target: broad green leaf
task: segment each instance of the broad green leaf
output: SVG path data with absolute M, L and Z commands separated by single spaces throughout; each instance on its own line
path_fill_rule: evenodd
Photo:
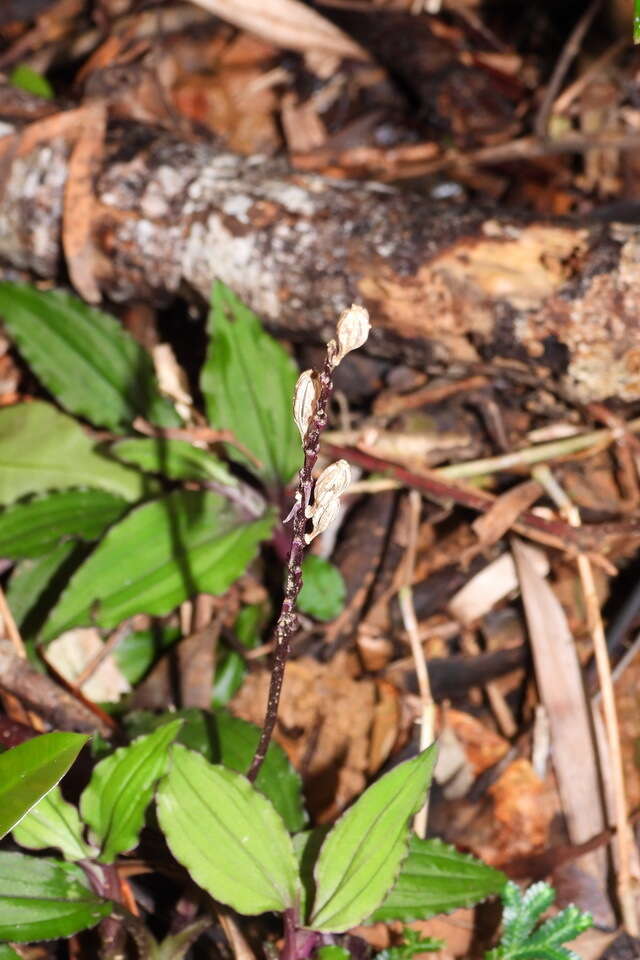
M 309 830 L 298 833 L 292 837 L 293 846 L 298 865 L 300 884 L 299 906 L 298 911 L 300 917 L 304 918 L 308 915 L 310 906 L 313 902 L 315 894 L 315 886 L 314 871 L 322 845 L 331 829 L 331 824 L 324 824 Z
M 31 639 L 36 637 L 50 610 L 55 604 L 63 588 L 87 555 L 90 549 L 87 545 L 76 541 L 67 541 L 59 544 L 44 556 L 19 562 L 14 569 L 7 590 L 7 601 L 24 639 Z
M 269 536 L 273 521 L 272 511 L 252 523 L 241 522 L 228 501 L 218 494 L 178 491 L 163 499 L 140 506 L 112 528 L 71 580 L 46 624 L 43 639 L 48 642 L 74 626 L 94 624 L 106 628 L 113 627 L 134 614 L 164 615 L 198 592 L 221 594 L 243 573 L 255 554 L 259 543 Z
M 48 552 L 63 538 L 75 537 L 85 540 L 94 540 L 126 510 L 128 504 L 121 498 L 102 490 L 88 489 L 53 492 L 29 501 L 11 505 L 0 512 L 0 556 L 12 558 L 36 557 Z
M 170 402 L 159 392 L 152 361 L 147 352 L 110 316 L 87 305 L 73 295 L 60 291 L 40 291 L 32 287 L 5 282 L 0 284 L 0 314 L 9 333 L 23 356 L 42 383 L 69 412 L 84 417 L 95 424 L 116 430 L 130 426 L 137 415 L 162 426 L 178 426 L 181 421 Z
M 160 785 L 157 796 L 158 819 L 172 853 L 189 872 L 193 880 L 213 897 L 243 914 L 254 915 L 269 911 L 282 911 L 296 905 L 297 867 L 290 838 L 280 817 L 267 799 L 250 785 L 244 776 L 222 767 L 209 764 L 203 757 L 181 746 L 173 746 L 169 772 Z
M 305 815 L 302 803 L 302 786 L 299 774 L 295 771 L 283 750 L 278 744 L 272 743 L 255 783 L 256 788 L 268 797 L 290 831 L 294 832 L 301 829 L 305 821 Z M 242 773 L 247 772 L 259 740 L 260 732 L 258 727 L 239 718 L 234 717 L 224 711 L 220 711 L 215 715 L 219 749 L 219 762 L 231 769 Z
M 178 718 L 184 721 L 176 741 L 201 754 L 212 763 L 220 764 L 239 773 L 244 773 L 249 767 L 259 739 L 260 731 L 255 725 L 234 717 L 223 710 L 212 713 L 194 708 L 189 708 L 159 715 L 142 712 L 130 714 L 126 722 L 128 732 L 142 733 Z M 300 831 L 306 819 L 302 801 L 302 783 L 299 775 L 292 766 L 282 748 L 277 743 L 271 742 L 255 785 L 271 802 L 290 832 Z
M 246 662 L 238 651 L 223 646 L 217 659 L 212 704 L 214 708 L 224 707 L 232 698 L 240 687 L 247 672 Z M 237 640 L 248 650 L 257 647 L 261 640 L 261 628 L 264 617 L 264 608 L 259 605 L 247 605 L 241 609 L 235 621 L 233 631 Z
M 435 744 L 411 760 L 397 766 L 367 790 L 338 821 L 324 842 L 315 868 L 316 894 L 309 926 L 318 931 L 341 932 L 362 922 L 382 901 L 397 877 L 401 862 L 406 854 L 409 836 L 408 821 L 424 802 L 429 786 L 436 754 Z
M 232 444 L 227 446 L 229 456 L 260 476 L 267 485 L 272 487 L 290 481 L 302 463 L 300 437 L 292 415 L 292 399 L 297 376 L 296 366 L 281 346 L 263 330 L 256 315 L 241 303 L 229 289 L 217 281 L 213 287 L 208 326 L 210 345 L 201 376 L 201 388 L 206 400 L 209 422 L 216 428 L 231 430 L 237 440 L 262 464 L 258 468 L 253 460 Z
M 469 855 L 462 853 L 438 839 L 424 840 L 412 835 L 410 842 L 408 856 L 402 865 L 397 881 L 383 902 L 373 914 L 370 922 L 385 922 L 395 920 L 407 922 L 424 919 L 462 907 L 468 907 L 480 902 L 489 896 L 501 894 L 507 879 L 502 872 Z
M 298 600 L 298 609 L 320 620 L 327 621 L 335 618 L 343 611 L 346 594 L 346 586 L 341 573 L 335 566 L 317 555 L 309 554 L 303 561 L 302 569 L 303 585 Z
M 82 816 L 101 845 L 100 862 L 112 863 L 118 854 L 132 849 L 137 843 L 147 807 L 151 800 L 156 783 L 165 771 L 169 747 L 177 735 L 182 721 L 176 720 L 118 750 L 95 767 L 90 782 L 80 797 L 80 809 Z
M 26 91 L 34 95 L 47 99 L 53 99 L 55 95 L 53 88 L 46 77 L 26 64 L 18 64 L 11 72 L 9 76 L 9 82 L 12 86 Z
M 13 839 L 21 846 L 31 849 L 44 849 L 52 847 L 60 849 L 66 859 L 73 861 L 85 859 L 94 855 L 97 851 L 84 842 L 83 829 L 76 807 L 64 800 L 59 787 L 56 786 L 38 802 L 13 830 Z
M 137 466 L 145 472 L 160 474 L 178 480 L 193 480 L 203 482 L 215 482 L 228 486 L 238 486 L 238 480 L 218 457 L 183 440 L 154 438 L 133 438 L 120 441 L 111 447 L 111 454 L 120 460 Z
M 93 442 L 79 424 L 47 403 L 36 401 L 3 408 L 0 412 L 0 504 L 8 504 L 28 494 L 79 487 L 89 487 L 102 489 L 131 502 L 143 497 L 148 482 L 140 473 L 95 452 Z
M 91 891 L 83 871 L 75 865 L 55 860 L 9 852 L 0 852 L 0 940 L 19 942 L 31 942 L 66 937 L 95 925 L 112 912 L 112 903 L 99 897 Z
M 181 638 L 181 631 L 177 628 L 168 627 L 159 623 L 152 628 L 146 630 L 136 631 L 126 634 L 120 639 L 113 653 L 117 665 L 131 686 L 135 686 L 145 675 L 158 658 L 171 646 Z
M 88 737 L 80 734 L 55 732 L 38 736 L 0 754 L 0 838 L 10 831 L 41 798 L 62 778 L 76 758 Z

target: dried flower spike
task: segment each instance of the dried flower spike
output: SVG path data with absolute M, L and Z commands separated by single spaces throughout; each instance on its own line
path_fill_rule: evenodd
M 302 372 L 298 378 L 294 392 L 293 411 L 294 420 L 299 430 L 303 443 L 305 438 L 310 422 L 316 410 L 320 387 L 316 373 L 310 369 Z
M 337 367 L 346 354 L 362 346 L 367 340 L 370 329 L 370 324 L 368 311 L 364 307 L 354 304 L 350 308 L 342 312 L 337 322 L 337 343 L 332 340 L 328 346 L 332 365 Z

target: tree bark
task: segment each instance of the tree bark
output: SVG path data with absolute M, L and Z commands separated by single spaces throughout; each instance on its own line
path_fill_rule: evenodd
M 144 298 L 164 303 L 177 293 L 193 299 L 207 298 L 214 277 L 226 282 L 274 331 L 295 339 L 325 340 L 332 334 L 337 314 L 354 300 L 370 309 L 374 329 L 367 349 L 374 354 L 456 374 L 489 363 L 553 382 L 577 403 L 616 397 L 626 401 L 640 399 L 640 234 L 631 225 L 573 220 L 540 220 L 434 203 L 421 196 L 375 184 L 346 182 L 293 173 L 282 163 L 224 153 L 209 144 L 189 142 L 141 125 L 111 126 L 102 145 L 104 106 L 95 103 L 40 119 L 0 139 L 0 184 L 4 184 L 0 215 L 0 257 L 7 277 L 20 270 L 52 282 L 60 279 L 64 247 L 69 273 L 81 295 L 96 302 L 101 294 L 114 301 Z

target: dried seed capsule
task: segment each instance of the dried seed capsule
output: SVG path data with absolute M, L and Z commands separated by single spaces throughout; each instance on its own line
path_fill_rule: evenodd
M 309 544 L 317 536 L 329 527 L 334 520 L 341 504 L 338 496 L 331 498 L 325 498 L 325 500 L 315 504 L 312 510 L 312 532 L 305 534 L 305 543 Z
M 305 370 L 300 375 L 297 381 L 294 393 L 293 414 L 295 422 L 300 432 L 302 440 L 304 441 L 310 422 L 316 410 L 320 387 L 317 376 L 313 370 Z
M 331 349 L 331 341 L 329 353 L 332 365 L 337 366 L 346 354 L 362 346 L 367 340 L 370 329 L 370 324 L 368 311 L 364 307 L 354 304 L 350 308 L 342 312 L 337 322 L 337 348 Z
M 320 501 L 340 496 L 348 487 L 351 481 L 351 471 L 348 463 L 345 459 L 341 459 L 325 467 L 315 483 L 314 492 L 314 506 Z
M 349 465 L 346 460 L 339 460 L 325 468 L 316 482 L 314 490 L 314 503 L 306 508 L 306 517 L 312 520 L 312 532 L 305 535 L 305 542 L 309 543 L 319 534 L 328 528 L 335 518 L 338 512 L 340 504 L 340 495 L 348 488 L 351 478 L 351 473 Z

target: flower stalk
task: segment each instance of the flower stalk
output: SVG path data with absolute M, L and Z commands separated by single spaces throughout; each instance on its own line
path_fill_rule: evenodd
M 286 665 L 290 651 L 291 638 L 297 626 L 296 604 L 302 585 L 302 562 L 307 544 L 327 527 L 337 512 L 340 494 L 347 488 L 350 478 L 348 466 L 344 460 L 327 467 L 316 483 L 312 475 L 319 456 L 321 435 L 327 424 L 328 407 L 333 387 L 333 371 L 346 354 L 366 342 L 369 330 L 368 314 L 364 308 L 354 305 L 339 316 L 336 339 L 329 342 L 325 361 L 321 372 L 305 371 L 299 378 L 293 399 L 293 415 L 302 437 L 304 461 L 299 473 L 293 508 L 284 522 L 292 522 L 292 540 L 288 559 L 283 602 L 274 632 L 275 648 L 265 718 L 258 744 L 247 775 L 251 783 L 255 781 L 265 757 L 275 727 Z M 306 533 L 309 519 L 312 523 L 311 533 Z M 314 501 L 314 486 L 317 494 Z

